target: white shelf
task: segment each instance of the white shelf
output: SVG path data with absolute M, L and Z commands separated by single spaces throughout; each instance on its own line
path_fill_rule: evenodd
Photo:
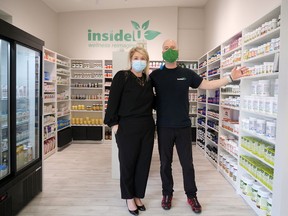
M 202 117 L 205 117 L 206 119 L 206 116 L 202 114 L 198 113 L 196 114 Z
M 240 145 L 241 150 L 245 152 L 245 153 L 250 155 L 251 156 L 255 157 L 256 158 L 263 163 L 270 167 L 274 169 L 274 166 L 266 161 L 262 158 L 257 155 L 256 155 L 252 152 L 248 150 L 242 146 Z
M 103 88 L 99 88 L 85 87 L 72 87 L 69 89 L 74 90 L 103 90 Z
M 104 111 L 100 110 L 102 111 L 96 110 L 98 111 L 94 110 L 71 110 L 71 112 L 81 112 L 79 113 L 83 112 L 92 113 L 97 113 L 97 112 L 101 113 Z
M 242 62 L 241 60 L 240 62 L 234 63 L 230 65 L 227 65 L 223 67 L 221 67 L 223 71 L 224 70 L 233 69 L 234 67 L 241 66 Z
M 243 129 L 241 129 L 243 133 L 244 132 L 247 133 L 260 139 L 274 145 L 276 144 L 276 140 L 274 139 L 269 139 L 265 136 L 264 135 L 260 135 L 255 132 Z
M 264 117 L 272 118 L 277 119 L 277 115 L 265 113 L 257 112 L 243 109 L 242 108 L 241 112 L 248 113 Z
M 237 47 L 225 53 L 224 53 L 221 52 L 222 59 L 223 58 L 233 54 L 235 52 L 241 50 L 242 47 L 240 46 Z
M 221 95 L 234 96 L 240 96 L 240 93 L 230 93 L 224 92 L 222 93 L 221 94 Z
M 209 115 L 206 115 L 206 117 L 219 121 L 219 119 Z
M 228 177 L 228 175 L 223 169 L 219 168 L 219 171 L 222 175 L 232 186 L 236 191 L 237 189 L 237 187 L 236 182 L 233 181 L 229 175 Z
M 218 130 L 207 125 L 207 128 L 211 129 L 216 132 L 218 133 L 219 131 Z M 210 141 L 211 141 L 211 140 L 210 139 Z
M 256 56 L 249 59 L 243 61 L 243 63 L 255 63 L 260 61 L 262 62 L 271 61 L 269 62 L 273 61 L 272 62 L 274 61 L 274 56 L 275 54 L 280 52 L 280 50 L 275 50 L 277 51 L 271 51 L 273 52 L 266 53 L 262 55 Z
M 261 65 L 265 62 L 274 62 L 276 54 L 280 53 L 280 50 L 278 50 L 267 53 L 248 59 L 242 59 L 245 55 L 244 51 L 246 51 L 252 48 L 256 48 L 266 43 L 271 41 L 271 39 L 281 37 L 281 48 L 279 73 L 261 74 L 244 77 L 239 80 L 240 86 L 240 92 L 238 93 L 220 92 L 220 107 L 214 104 L 199 102 L 197 104 L 197 108 L 201 108 L 205 106 L 207 111 L 207 107 L 215 110 L 219 110 L 219 128 L 218 145 L 211 141 L 207 136 L 207 129 L 215 131 L 207 125 L 207 119 L 205 125 L 200 126 L 198 123 L 197 127 L 205 129 L 201 134 L 204 134 L 205 150 L 208 144 L 219 146 L 218 155 L 220 151 L 226 152 L 238 160 L 240 152 L 259 160 L 264 164 L 274 169 L 274 182 L 277 177 L 275 173 L 282 175 L 282 187 L 287 181 L 287 175 L 284 176 L 285 181 L 283 181 L 283 171 L 279 170 L 282 164 L 277 163 L 276 155 L 282 155 L 281 161 L 285 161 L 287 165 L 287 156 L 283 156 L 283 152 L 287 152 L 287 148 L 282 145 L 278 145 L 287 139 L 286 135 L 282 137 L 281 142 L 278 137 L 280 131 L 285 133 L 285 129 L 281 127 L 278 123 L 280 116 L 279 111 L 281 108 L 279 104 L 280 99 L 278 99 L 278 111 L 276 115 L 251 111 L 241 109 L 244 97 L 249 95 L 249 88 L 252 82 L 263 79 L 268 80 L 275 80 L 277 77 L 279 81 L 279 93 L 280 91 L 280 82 L 284 83 L 283 79 L 287 77 L 285 72 L 287 68 L 285 61 L 282 64 L 282 72 L 281 69 L 281 59 L 287 59 L 287 31 L 284 31 L 284 35 L 286 32 L 286 37 L 283 37 L 282 27 L 283 23 L 283 11 L 285 11 L 286 18 L 284 23 L 286 24 L 286 30 L 288 26 L 288 12 L 282 8 L 281 19 L 281 35 L 280 32 L 280 27 L 248 42 L 243 43 L 246 33 L 250 33 L 258 28 L 263 24 L 270 21 L 275 18 L 277 19 L 280 13 L 280 7 L 277 7 L 266 15 L 251 25 L 245 28 L 230 38 L 220 45 L 211 50 L 199 58 L 198 65 L 203 62 L 207 62 L 208 58 L 219 50 L 229 49 L 230 45 L 236 46 L 240 42 L 235 40 L 242 38 L 242 45 L 235 48 L 225 53 L 221 53 L 221 58 L 220 62 L 210 62 L 199 70 L 200 73 L 205 71 L 206 78 L 209 70 L 221 64 L 220 72 L 222 77 L 234 67 L 237 66 L 243 66 L 252 67 L 256 65 Z M 231 109 L 230 114 L 233 115 L 233 120 L 241 122 L 243 118 L 251 117 L 267 118 L 277 121 L 277 139 L 273 140 L 245 129 L 239 128 L 239 133 L 235 133 L 220 126 L 221 125 L 225 110 L 223 108 Z M 221 146 L 219 138 L 222 135 L 231 135 L 240 141 L 243 136 L 251 136 L 259 139 L 271 144 L 275 145 L 275 165 L 273 166 L 261 158 L 245 149 L 238 144 L 238 156 L 231 152 L 223 146 Z M 276 197 L 277 203 L 285 203 L 281 201 L 281 197 L 284 197 L 284 193 L 274 183 L 272 193 L 273 193 L 273 206 L 272 212 L 273 216 L 278 211 L 279 208 L 286 209 L 276 204 L 278 209 L 275 209 L 274 204 L 275 195 Z M 241 61 L 228 65 L 222 66 L 224 61 L 238 51 L 241 52 Z M 240 97 L 240 105 L 236 107 L 223 104 L 225 98 L 230 96 Z M 220 169 L 218 170 L 233 187 L 236 191 L 240 191 L 240 185 L 238 185 Z M 253 202 L 243 195 L 243 199 L 247 200 L 248 205 L 252 207 L 258 216 L 264 216 L 265 214 L 257 208 Z M 207 99 L 210 95 L 210 90 L 204 90 L 198 89 L 198 96 L 206 94 Z M 237 183 L 242 173 L 249 173 L 245 169 L 238 167 Z M 282 109 L 282 116 L 288 116 L 283 113 L 287 113 L 287 106 L 285 111 Z M 284 118 L 281 118 L 282 124 L 286 124 Z M 286 52 L 286 56 L 283 57 L 282 52 Z M 279 153 L 279 149 L 284 149 L 284 151 Z M 287 213 L 283 210 L 281 215 Z M 285 0 L 286 9 L 288 5 Z M 279 76 L 280 72 L 285 74 Z M 203 116 L 198 114 L 198 118 Z M 206 113 L 207 118 L 211 118 Z M 276 187 L 276 196 L 274 193 Z M 282 45 L 286 43 L 286 47 Z M 208 79 L 212 78 L 208 75 Z M 201 137 L 197 132 L 197 136 Z M 287 96 L 283 94 L 282 97 Z M 282 104 L 283 106 L 283 100 L 281 100 Z M 212 160 L 208 158 L 213 163 Z
M 103 68 L 71 68 L 71 71 L 103 71 Z
M 266 216 L 266 211 L 260 210 L 258 207 L 257 209 L 256 203 L 252 201 L 250 197 L 245 195 L 242 193 L 240 193 L 240 195 L 246 202 L 256 213 L 258 216 Z
M 240 108 L 238 107 L 229 106 L 225 105 L 221 105 L 221 107 L 230 109 L 235 110 L 240 110 Z
M 226 129 L 221 126 L 219 126 L 221 129 L 237 137 L 239 137 L 239 134 L 237 134 L 234 132 Z
M 266 42 L 276 37 L 279 37 L 280 35 L 280 27 L 277 28 L 262 35 L 247 42 L 244 42 L 243 46 L 253 46 L 263 44 L 263 41 L 267 41 Z

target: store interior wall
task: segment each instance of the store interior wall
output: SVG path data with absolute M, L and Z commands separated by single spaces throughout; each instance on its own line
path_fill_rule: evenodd
M 237 33 L 269 12 L 281 4 L 281 0 L 210 0 L 205 7 L 205 52 L 201 54 L 203 54 L 214 48 L 232 36 Z
M 111 59 L 112 52 L 117 50 L 117 48 L 111 48 L 112 43 L 105 42 L 100 42 L 97 44 L 110 46 L 110 48 L 94 48 L 88 47 L 87 38 L 87 29 L 90 27 L 95 32 L 119 32 L 119 28 L 126 30 L 129 34 L 131 30 L 131 20 L 137 21 L 140 25 L 150 19 L 149 29 L 161 32 L 162 33 L 152 41 L 147 41 L 147 48 L 150 55 L 150 59 L 155 60 L 162 60 L 161 51 L 162 44 L 165 39 L 170 38 L 178 40 L 180 52 L 179 59 L 183 60 L 186 59 L 197 59 L 203 51 L 203 47 L 204 29 L 203 24 L 204 10 L 196 8 L 185 8 L 167 7 L 160 10 L 157 8 L 123 9 L 115 10 L 93 11 L 61 13 L 59 15 L 59 52 L 73 58 L 84 58 Z
M 21 29 L 39 38 L 45 42 L 45 46 L 52 50 L 58 50 L 58 38 L 57 27 L 58 15 L 44 3 L 38 0 L 0 0 L 0 9 L 12 17 L 12 24 Z
M 204 42 L 204 8 L 178 8 L 178 35 L 179 57 L 180 60 L 197 60 L 202 54 L 205 50 Z
M 174 38 L 178 39 L 180 54 L 180 59 L 197 59 L 205 53 L 223 42 L 230 37 L 279 5 L 282 0 L 241 0 L 237 1 L 225 0 L 214 0 L 208 2 L 204 9 L 198 8 L 179 8 L 177 12 L 172 12 L 178 14 L 178 17 L 173 16 L 171 17 L 169 12 L 163 9 L 155 8 L 151 13 L 151 10 L 144 10 L 144 15 L 141 13 L 137 14 L 137 19 L 141 18 L 145 20 L 145 15 L 149 15 L 155 10 L 155 14 L 162 13 L 166 20 L 164 24 L 177 33 Z M 78 22 L 84 18 L 78 16 L 77 25 L 71 21 L 63 19 L 67 15 L 56 13 L 40 0 L 0 0 L 0 9 L 7 14 L 12 16 L 12 24 L 45 41 L 45 46 L 50 49 L 70 57 L 71 52 L 69 47 L 77 47 L 71 57 L 94 57 L 95 55 L 80 49 L 78 38 L 71 38 L 71 34 L 65 30 L 71 27 L 76 28 L 82 25 Z M 161 60 L 161 48 L 157 46 L 148 51 L 152 54 L 151 59 L 156 60 Z M 114 15 L 122 16 L 122 12 L 128 14 L 139 11 L 135 9 L 127 9 L 122 11 L 117 10 Z M 89 23 L 106 23 L 106 19 L 100 20 L 91 19 Z M 93 13 L 104 13 L 108 11 L 95 11 Z M 157 23 L 157 28 L 163 26 L 163 23 Z M 110 56 L 104 55 L 101 60 Z M 159 41 L 164 38 L 159 36 Z M 58 24 L 58 21 L 63 22 Z
M 161 53 L 163 41 L 168 38 L 177 39 L 178 9 L 177 7 L 168 7 L 164 8 L 144 8 L 126 9 L 71 12 L 59 13 L 58 25 L 59 37 L 59 52 L 72 58 L 101 59 L 112 59 L 112 53 L 121 50 L 127 51 L 132 47 L 136 45 L 138 40 L 143 41 L 147 41 L 147 49 L 152 60 L 162 60 Z M 161 33 L 150 40 L 144 37 L 147 31 L 156 31 Z M 94 40 L 89 40 L 89 28 L 92 34 L 98 34 L 97 38 Z M 139 30 L 135 29 L 132 24 L 133 21 L 139 24 Z M 129 34 L 134 36 L 128 40 L 125 40 L 124 36 Z M 150 22 L 147 28 L 143 28 L 143 24 L 148 21 Z M 105 33 L 108 38 L 104 36 Z

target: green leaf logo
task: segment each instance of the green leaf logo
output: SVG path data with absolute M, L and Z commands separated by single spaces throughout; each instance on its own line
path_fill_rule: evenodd
M 161 34 L 160 32 L 152 30 L 147 30 L 149 26 L 150 22 L 150 20 L 147 20 L 147 21 L 143 23 L 141 27 L 140 26 L 137 22 L 133 21 L 131 21 L 132 25 L 135 30 L 139 30 L 137 31 L 137 35 L 138 39 L 140 39 L 142 34 L 141 35 L 142 31 L 145 31 L 144 34 L 145 39 L 148 40 L 152 40 L 160 34 Z
M 147 21 L 143 24 L 142 23 L 142 28 L 143 30 L 147 30 L 149 26 L 149 20 Z
M 140 28 L 140 25 L 136 22 L 135 21 L 131 21 L 132 23 L 133 28 L 137 30 L 141 29 Z
M 162 34 L 160 32 L 151 30 L 147 30 L 144 34 L 145 39 L 150 40 L 154 39 L 156 37 L 160 34 Z

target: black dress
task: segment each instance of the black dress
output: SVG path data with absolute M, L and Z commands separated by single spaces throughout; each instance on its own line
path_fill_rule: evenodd
M 109 95 L 108 105 L 105 116 L 104 123 L 111 127 L 112 126 L 118 124 L 118 130 L 115 136 L 119 151 L 120 173 L 120 179 L 121 195 L 122 199 L 130 199 L 135 197 L 139 198 L 143 198 L 145 195 L 146 188 L 150 167 L 152 155 L 154 140 L 155 123 L 153 119 L 152 112 L 154 94 L 153 93 L 151 81 L 146 79 L 146 75 L 143 73 L 141 78 L 139 78 L 130 71 L 120 71 L 114 76 Z

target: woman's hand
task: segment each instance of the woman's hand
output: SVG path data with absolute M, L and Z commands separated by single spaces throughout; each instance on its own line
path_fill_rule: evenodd
M 118 124 L 113 126 L 112 125 L 112 129 L 111 127 L 113 133 L 116 135 L 118 130 Z
M 234 67 L 231 72 L 231 77 L 233 80 L 233 81 L 245 76 L 249 76 L 248 71 L 250 70 L 245 66 L 241 66 L 243 67 Z

